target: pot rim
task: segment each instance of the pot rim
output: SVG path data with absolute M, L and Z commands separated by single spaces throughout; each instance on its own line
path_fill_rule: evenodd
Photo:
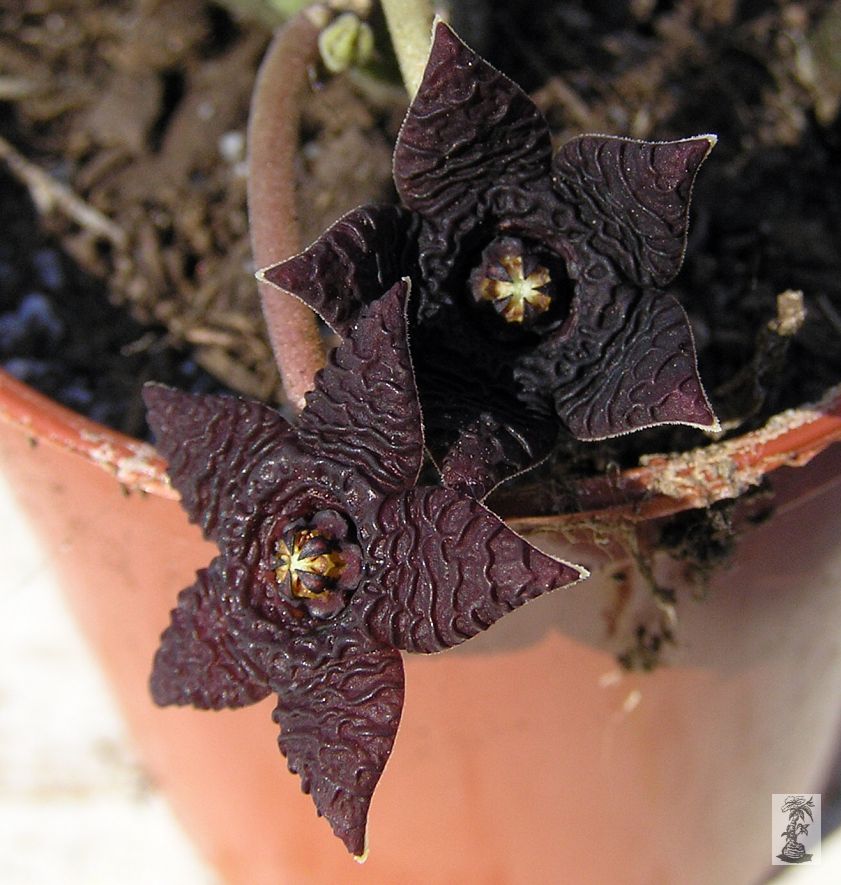
M 113 475 L 116 480 L 129 491 L 141 491 L 178 501 L 179 495 L 172 487 L 166 472 L 166 462 L 151 445 L 119 432 L 79 414 L 55 401 L 0 368 L 0 421 L 16 427 L 28 436 L 33 447 L 44 442 L 79 456 Z
M 512 526 L 521 531 L 546 531 L 591 521 L 618 518 L 638 522 L 672 515 L 680 511 L 706 507 L 718 501 L 737 497 L 760 482 L 765 475 L 783 466 L 803 466 L 830 445 L 841 440 L 841 383 L 830 388 L 818 402 L 786 410 L 771 417 L 762 427 L 740 436 L 676 454 L 653 454 L 642 457 L 640 466 L 619 473 L 577 480 L 574 489 L 581 508 L 577 512 L 556 515 L 506 518 Z M 112 475 L 128 491 L 138 491 L 173 500 L 180 498 L 166 474 L 166 462 L 149 443 L 137 440 L 81 415 L 47 397 L 0 368 L 0 421 L 15 426 L 30 437 L 33 447 L 42 441 L 77 455 Z

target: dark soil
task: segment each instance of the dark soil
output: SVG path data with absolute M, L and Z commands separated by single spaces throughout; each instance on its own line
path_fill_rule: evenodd
M 22 186 L 4 174 L 0 175 L 0 292 L 0 348 L 4 369 L 66 405 L 101 422 L 135 436 L 146 436 L 146 425 L 140 392 L 144 382 L 164 378 L 182 388 L 214 393 L 224 387 L 215 377 L 199 368 L 190 355 L 170 344 L 166 329 L 158 325 L 144 326 L 132 318 L 127 311 L 110 304 L 105 283 L 85 272 L 59 248 L 53 238 L 41 232 L 39 222 Z
M 279 398 L 275 369 L 262 326 L 248 247 L 243 152 L 247 107 L 256 67 L 269 35 L 264 24 L 236 20 L 226 8 L 197 0 L 118 0 L 8 0 L 0 10 L 0 135 L 23 157 L 112 223 L 105 233 L 64 209 L 34 208 L 18 174 L 0 170 L 0 360 L 34 385 L 107 423 L 136 434 L 143 433 L 138 391 L 146 378 L 207 389 L 207 369 L 228 388 L 265 399 Z M 687 261 L 673 290 L 691 314 L 704 381 L 719 413 L 743 431 L 780 409 L 813 399 L 841 376 L 841 4 L 821 0 L 794 3 L 723 0 L 551 2 L 532 0 L 514 5 L 457 2 L 455 23 L 469 42 L 533 93 L 561 141 L 584 130 L 657 139 L 716 132 L 720 142 L 698 177 Z M 339 77 L 314 89 L 299 155 L 307 238 L 358 202 L 391 198 L 390 152 L 403 109 L 401 94 L 390 87 L 372 94 Z M 589 447 L 563 443 L 550 470 L 578 473 L 634 463 L 640 451 L 698 445 L 705 437 L 692 431 L 655 430 Z M 808 319 L 789 348 L 762 332 L 776 312 L 776 295 L 787 289 L 803 290 Z

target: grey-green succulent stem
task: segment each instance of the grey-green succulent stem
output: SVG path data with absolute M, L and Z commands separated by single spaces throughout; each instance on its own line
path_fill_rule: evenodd
M 295 182 L 295 159 L 298 142 L 302 105 L 309 93 L 309 69 L 318 58 L 318 36 L 323 23 L 323 8 L 310 7 L 292 19 L 277 32 L 262 62 L 252 97 L 248 129 L 248 206 L 253 256 L 258 268 L 289 258 L 301 249 Z M 303 406 L 304 394 L 312 387 L 314 374 L 325 364 L 324 348 L 313 311 L 296 299 L 261 281 L 259 287 L 264 316 L 285 392 L 292 406 L 299 409 Z
M 420 84 L 429 54 L 434 14 L 432 3 L 428 0 L 381 0 L 382 6 L 403 79 L 410 98 L 414 98 Z

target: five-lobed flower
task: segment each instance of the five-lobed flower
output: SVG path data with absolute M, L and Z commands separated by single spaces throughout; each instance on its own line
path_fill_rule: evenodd
M 187 513 L 219 547 L 219 555 L 180 596 L 154 662 L 151 686 L 155 702 L 215 709 L 244 706 L 276 693 L 280 750 L 338 836 L 355 856 L 365 854 L 368 805 L 393 745 L 403 705 L 404 683 L 400 651 L 434 653 L 468 640 L 522 603 L 583 577 L 583 570 L 539 552 L 472 497 L 454 489 L 415 485 L 424 455 L 421 415 L 407 339 L 408 282 L 400 281 L 347 324 L 345 340 L 333 352 L 294 428 L 268 406 L 238 398 L 187 394 L 154 384 L 144 390 L 149 420 Z
M 464 45 L 446 24 L 438 22 L 423 79 L 402 126 L 394 156 L 394 178 L 403 206 L 364 206 L 343 217 L 301 254 L 261 271 L 262 278 L 311 305 L 338 334 L 345 334 L 362 307 L 404 275 L 413 280 L 412 344 L 429 446 L 447 485 L 482 498 L 501 481 L 537 463 L 553 448 L 559 423 L 580 440 L 595 440 L 665 423 L 682 423 L 714 431 L 719 426 L 701 385 L 690 326 L 682 307 L 664 289 L 681 267 L 686 242 L 690 196 L 695 174 L 716 140 L 708 135 L 668 142 L 647 142 L 596 134 L 574 138 L 553 155 L 547 123 L 523 90 Z

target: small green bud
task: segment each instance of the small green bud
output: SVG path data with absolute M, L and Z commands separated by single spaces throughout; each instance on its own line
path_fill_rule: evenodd
M 340 73 L 353 66 L 364 65 L 372 58 L 374 47 L 373 33 L 368 23 L 361 21 L 353 12 L 344 12 L 322 30 L 318 40 L 319 49 L 324 66 L 332 73 Z

